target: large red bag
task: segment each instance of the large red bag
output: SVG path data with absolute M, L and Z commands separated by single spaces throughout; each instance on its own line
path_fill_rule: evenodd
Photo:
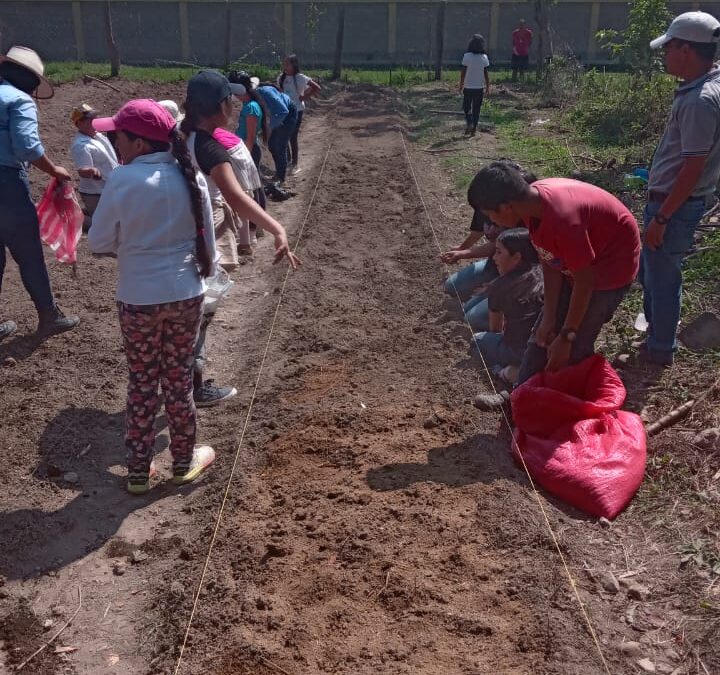
M 44 194 L 37 206 L 37 211 L 40 224 L 40 234 L 42 241 L 54 251 L 57 259 L 64 263 L 76 263 L 77 246 L 81 236 L 84 217 L 71 183 L 52 178 Z
M 513 391 L 511 399 L 517 447 L 532 478 L 546 490 L 575 507 L 598 517 L 614 518 L 627 506 L 642 482 L 646 458 L 646 436 L 642 420 L 635 414 L 619 410 L 626 396 L 624 385 L 610 364 L 600 355 L 595 355 L 579 363 L 554 373 L 542 371 Z

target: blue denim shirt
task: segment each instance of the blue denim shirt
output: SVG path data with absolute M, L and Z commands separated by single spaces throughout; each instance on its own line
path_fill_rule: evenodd
M 269 124 L 272 131 L 281 125 L 294 105 L 289 97 L 272 86 L 260 86 L 257 91 L 263 99 L 268 109 L 270 115 Z
M 45 154 L 39 135 L 37 113 L 37 107 L 31 96 L 21 91 L 6 81 L 0 81 L 0 166 L 16 168 L 24 168 L 25 164 L 37 160 Z

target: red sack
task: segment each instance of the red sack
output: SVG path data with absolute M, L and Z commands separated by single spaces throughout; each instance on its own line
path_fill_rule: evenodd
M 76 264 L 77 245 L 81 237 L 84 215 L 78 203 L 72 184 L 66 181 L 60 182 L 53 178 L 50 182 L 37 207 L 37 211 L 40 224 L 40 234 L 42 241 L 52 249 L 60 262 Z
M 532 478 L 546 490 L 575 507 L 598 517 L 614 518 L 627 506 L 642 482 L 646 458 L 646 438 L 644 426 L 638 415 L 619 410 L 626 396 L 624 385 L 610 364 L 600 355 L 595 355 L 579 363 L 554 373 L 540 372 L 515 390 L 511 397 L 517 447 Z

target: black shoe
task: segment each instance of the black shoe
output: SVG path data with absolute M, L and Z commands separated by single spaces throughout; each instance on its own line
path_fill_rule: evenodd
M 42 310 L 38 312 L 39 318 L 37 333 L 43 336 L 50 336 L 65 332 L 78 326 L 80 322 L 79 317 L 74 315 L 66 316 L 56 304 L 52 309 L 46 310 Z
M 16 324 L 12 321 L 8 320 L 0 323 L 0 340 L 9 337 L 15 333 L 17 329 Z
M 485 411 L 499 410 L 506 406 L 508 406 L 510 402 L 510 393 L 504 390 L 495 394 L 482 394 L 477 396 L 474 400 L 473 405 L 479 409 Z
M 210 379 L 203 382 L 201 386 L 194 389 L 193 396 L 196 407 L 210 407 L 218 404 L 236 395 L 238 391 L 233 387 L 229 386 L 223 387 L 218 387 L 213 384 L 213 380 Z
M 638 359 L 641 363 L 663 367 L 671 367 L 674 362 L 674 353 L 671 351 L 660 351 L 648 348 L 646 343 L 640 346 L 638 353 Z

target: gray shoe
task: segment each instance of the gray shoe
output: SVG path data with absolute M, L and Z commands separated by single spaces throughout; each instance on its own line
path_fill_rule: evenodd
M 15 333 L 17 329 L 16 324 L 12 321 L 8 320 L 0 323 L 0 340 L 9 337 Z
M 37 333 L 42 336 L 50 336 L 65 332 L 78 326 L 80 322 L 79 316 L 71 315 L 66 316 L 56 304 L 52 309 L 46 310 L 42 310 L 38 312 L 39 318 Z
M 490 411 L 499 410 L 510 404 L 510 393 L 504 390 L 496 394 L 482 394 L 477 396 L 474 400 L 473 405 L 477 408 L 484 411 Z

